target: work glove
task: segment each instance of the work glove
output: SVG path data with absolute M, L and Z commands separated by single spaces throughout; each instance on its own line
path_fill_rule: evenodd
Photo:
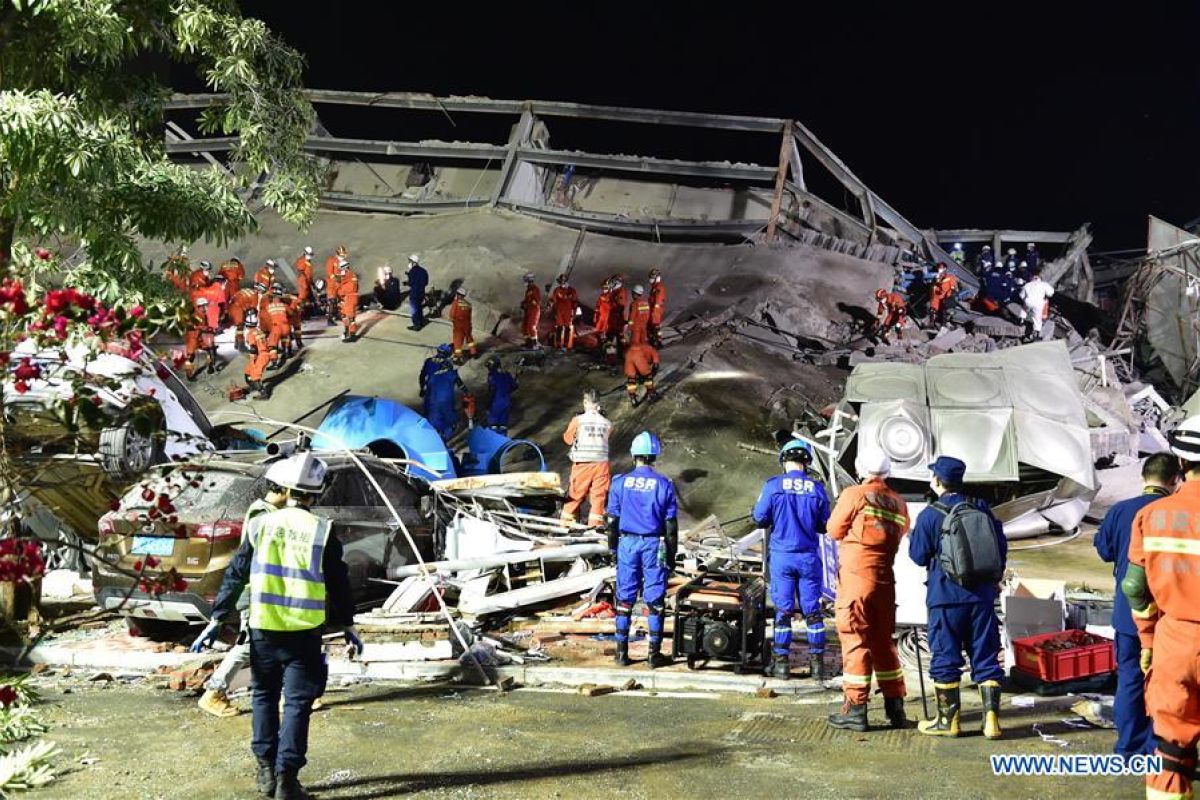
M 363 649 L 363 643 L 359 636 L 355 627 L 351 625 L 343 628 L 343 635 L 347 644 L 346 655 L 351 660 L 356 660 L 362 655 Z
M 216 640 L 220 625 L 219 620 L 213 619 L 208 624 L 194 641 L 189 648 L 190 652 L 197 653 L 203 652 L 207 648 L 211 648 Z
M 1152 658 L 1152 648 L 1143 648 L 1140 652 L 1139 665 L 1143 674 L 1147 674 L 1151 666 Z

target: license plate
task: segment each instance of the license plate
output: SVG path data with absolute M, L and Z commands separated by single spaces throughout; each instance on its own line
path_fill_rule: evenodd
M 130 553 L 143 555 L 162 556 L 168 556 L 172 555 L 176 539 L 174 537 L 135 536 Z

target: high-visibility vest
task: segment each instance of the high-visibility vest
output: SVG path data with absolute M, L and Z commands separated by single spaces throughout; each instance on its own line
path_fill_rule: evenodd
M 324 624 L 326 617 L 326 593 L 323 558 L 331 523 L 301 508 L 290 507 L 257 516 L 250 521 L 251 531 L 249 535 L 253 548 L 250 583 L 250 627 L 261 630 L 293 632 L 311 630 Z
M 571 448 L 569 456 L 571 461 L 577 463 L 600 462 L 609 461 L 609 436 L 611 429 L 611 422 L 600 413 L 586 412 L 579 415 L 575 441 Z

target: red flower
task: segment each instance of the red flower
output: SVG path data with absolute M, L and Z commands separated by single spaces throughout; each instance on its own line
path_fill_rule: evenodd
M 33 362 L 28 357 L 21 360 L 13 373 L 16 379 L 27 382 L 41 377 L 42 373 L 41 367 Z
M 186 580 L 182 577 L 176 576 L 173 582 L 172 587 L 173 591 L 178 592 L 186 591 L 188 587 Z
M 52 325 L 55 335 L 59 338 L 65 338 L 70 319 L 65 316 L 59 315 L 54 318 Z
M 155 494 L 153 490 L 148 487 L 144 487 L 141 493 L 141 496 L 144 501 L 149 502 L 155 498 Z
M 14 388 L 17 393 L 22 394 L 26 393 L 29 389 L 29 385 L 26 381 L 18 379 L 19 380 L 14 381 Z
M 36 256 L 41 260 L 46 261 L 50 259 L 52 255 L 50 251 L 43 247 L 39 247 L 35 249 Z
M 160 563 L 158 559 L 152 556 L 146 558 L 145 564 L 147 568 L 155 568 Z
M 142 571 L 143 567 L 143 562 L 140 560 L 136 560 L 133 565 L 133 569 L 138 572 Z
M 135 305 L 127 312 L 127 316 L 133 319 L 138 319 L 146 315 L 145 308 L 141 305 Z
M 0 286 L 0 309 L 5 308 L 16 316 L 24 316 L 28 311 L 28 305 L 22 284 L 18 281 L 10 278 L 5 280 Z
M 11 706 L 17 701 L 18 697 L 17 693 L 14 687 L 10 685 L 0 686 L 0 703 L 6 708 Z

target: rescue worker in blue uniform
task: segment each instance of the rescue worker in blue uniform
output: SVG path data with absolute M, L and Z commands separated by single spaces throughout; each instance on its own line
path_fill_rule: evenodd
M 421 330 L 425 325 L 423 309 L 429 277 L 427 271 L 420 265 L 418 256 L 414 254 L 409 257 L 406 273 L 405 283 L 409 288 L 409 302 L 412 321 L 409 327 L 410 330 Z
M 250 590 L 249 633 L 253 691 L 252 750 L 257 760 L 257 788 L 261 794 L 280 800 L 304 800 L 310 797 L 298 781 L 298 771 L 306 765 L 309 722 L 313 703 L 324 691 L 328 674 L 322 649 L 322 629 L 342 630 L 352 655 L 361 654 L 362 644 L 353 625 L 354 605 L 341 543 L 332 532 L 330 521 L 314 515 L 307 509 L 324 487 L 327 469 L 325 463 L 307 451 L 273 463 L 263 477 L 284 496 L 285 506 L 250 517 L 248 530 L 224 575 L 209 623 L 191 646 L 194 653 L 214 644 L 221 623 L 235 613 L 237 602 L 248 582 Z M 279 714 L 281 694 L 284 702 L 282 725 Z
M 1153 726 L 1146 711 L 1144 694 L 1145 678 L 1139 664 L 1141 645 L 1127 598 L 1120 588 L 1129 564 L 1128 551 L 1134 517 L 1143 507 L 1172 494 L 1180 475 L 1178 459 L 1169 453 L 1158 453 L 1147 458 L 1141 472 L 1145 486 L 1141 494 L 1118 502 L 1109 509 L 1094 537 L 1094 545 L 1102 560 L 1113 564 L 1116 589 L 1112 617 L 1117 665 L 1117 686 L 1114 699 L 1114 718 L 1117 736 L 1114 752 L 1127 758 L 1132 755 L 1154 753 Z
M 961 704 L 960 684 L 964 663 L 962 655 L 964 648 L 969 652 L 972 678 L 979 687 L 984 708 L 984 736 L 999 738 L 998 710 L 1000 698 L 1000 681 L 1003 677 L 999 624 L 994 608 L 999 589 L 994 583 L 967 588 L 954 581 L 943 571 L 939 559 L 944 513 L 931 505 L 920 512 L 909 536 L 909 556 L 918 565 L 927 569 L 928 644 L 931 653 L 930 670 L 937 697 L 938 718 L 918 723 L 919 732 L 940 736 L 958 736 Z M 1007 544 L 1001 525 L 985 502 L 962 494 L 966 465 L 961 459 L 940 455 L 929 467 L 932 474 L 931 487 L 943 507 L 952 508 L 960 502 L 971 502 L 991 517 L 1002 560 L 1006 560 Z
M 1037 271 L 1041 265 L 1041 258 L 1040 253 L 1035 243 L 1029 242 L 1026 246 L 1026 251 L 1023 257 L 1028 269 L 1031 273 Z
M 609 546 L 616 554 L 617 571 L 616 596 L 616 663 L 622 666 L 629 665 L 628 645 L 632 610 L 640 591 L 648 612 L 649 649 L 648 666 L 653 669 L 671 664 L 672 658 L 661 653 L 665 613 L 665 596 L 668 577 L 673 570 L 678 543 L 677 499 L 673 482 L 652 466 L 661 452 L 661 444 L 654 434 L 644 430 L 633 439 L 630 451 L 635 463 L 634 471 L 613 478 L 606 505 L 606 520 Z
M 456 400 L 456 390 L 465 392 L 466 388 L 452 362 L 452 347 L 448 344 L 438 345 L 436 353 L 424 362 L 419 378 L 421 395 L 424 399 L 424 415 L 445 441 L 453 435 L 458 419 Z
M 994 266 L 996 263 L 994 254 L 990 245 L 984 245 L 981 250 L 977 258 L 976 267 L 978 273 L 982 273 Z
M 515 377 L 503 369 L 500 358 L 494 355 L 487 360 L 486 365 L 488 369 L 488 384 L 490 395 L 486 422 L 486 426 L 500 433 L 507 433 L 512 405 L 513 394 L 519 385 Z
M 799 595 L 799 607 L 806 621 L 810 676 L 819 682 L 825 678 L 823 662 L 826 637 L 821 605 L 821 581 L 822 571 L 818 537 L 823 534 L 830 515 L 829 501 L 823 484 L 807 471 L 813 462 L 809 445 L 800 440 L 790 440 L 779 452 L 779 461 L 785 472 L 768 479 L 751 513 L 756 524 L 768 529 L 768 569 L 771 600 L 775 608 L 773 658 L 773 675 L 784 680 L 790 677 L 789 656 L 792 639 L 791 623 Z

